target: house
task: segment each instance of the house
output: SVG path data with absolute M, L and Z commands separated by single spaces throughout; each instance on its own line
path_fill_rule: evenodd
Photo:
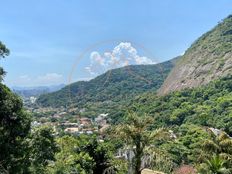
M 37 127 L 41 125 L 41 123 L 36 121 L 32 121 L 34 122 L 31 122 L 31 127 Z
M 81 108 L 79 112 L 82 113 L 86 111 L 85 107 L 84 109 L 83 107 L 82 110 Z
M 58 114 L 55 114 L 51 117 L 59 119 L 60 118 L 62 117 Z
M 218 137 L 219 136 L 223 133 L 224 133 L 228 136 L 231 138 L 232 138 L 232 137 L 231 137 L 227 134 L 226 134 L 227 133 L 219 129 L 213 128 L 208 128 L 208 130 L 210 130 L 214 135 Z
M 84 126 L 90 126 L 92 123 L 90 119 L 86 117 L 82 118 L 81 117 L 79 121 L 81 125 L 82 124 Z
M 71 127 L 67 128 L 63 131 L 65 132 L 75 134 L 79 133 L 79 128 L 74 127 Z
M 107 114 L 100 114 L 99 116 L 95 118 L 95 121 L 97 125 L 103 126 L 107 124 L 106 116 L 107 118 L 108 114 Z
M 105 124 L 105 126 L 104 124 L 102 128 L 100 128 L 99 132 L 102 133 L 104 133 L 107 129 L 108 128 L 111 126 L 109 124 Z
M 102 121 L 100 120 L 106 119 L 107 115 L 108 117 L 108 112 L 107 114 L 103 114 L 97 115 L 99 116 L 95 118 L 96 123 L 98 121 Z
M 59 113 L 59 116 L 64 116 L 68 113 L 66 112 L 63 112 Z
M 59 124 L 64 127 L 78 127 L 79 124 L 77 123 L 64 122 L 64 123 Z

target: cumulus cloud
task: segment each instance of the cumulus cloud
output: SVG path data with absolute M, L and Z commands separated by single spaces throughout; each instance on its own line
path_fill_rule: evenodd
M 96 62 L 97 63 L 104 66 L 105 65 L 105 61 L 104 57 L 103 57 L 97 52 L 95 51 L 91 53 L 90 57 L 92 62 Z
M 136 49 L 128 42 L 121 42 L 120 44 L 116 46 L 113 50 L 109 52 L 105 52 L 102 54 L 96 51 L 93 51 L 90 55 L 90 59 L 91 61 L 90 66 L 85 67 L 85 68 L 90 74 L 95 75 L 93 74 L 98 74 L 110 69 L 117 68 L 129 65 L 151 64 L 153 64 L 157 63 L 155 62 L 149 58 L 142 56 L 138 55 L 138 53 Z

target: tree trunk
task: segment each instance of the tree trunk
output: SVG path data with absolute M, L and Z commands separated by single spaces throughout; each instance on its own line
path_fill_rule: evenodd
M 135 170 L 134 174 L 141 174 L 141 165 L 142 161 L 141 158 L 142 160 L 143 148 L 141 146 L 140 137 L 136 143 L 135 156 L 134 158 L 135 160 L 134 172 Z

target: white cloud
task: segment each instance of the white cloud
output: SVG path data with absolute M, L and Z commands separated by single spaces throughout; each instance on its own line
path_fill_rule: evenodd
M 29 75 L 20 75 L 18 79 L 13 81 L 15 82 L 13 83 L 11 83 L 15 86 L 42 86 L 55 85 L 60 84 L 65 82 L 63 75 L 56 73 L 46 73 L 46 74 L 35 76 L 34 77 Z
M 185 51 L 181 53 L 180 56 L 183 56 L 185 53 Z
M 95 74 L 92 69 L 91 67 L 92 67 L 92 65 L 90 66 L 85 67 L 85 70 L 91 74 L 91 75 L 95 75 Z
M 150 59 L 146 57 L 135 57 L 135 60 L 137 64 L 155 64 L 155 62 L 154 62 Z
M 95 52 L 92 52 L 90 56 L 91 60 L 91 62 L 95 63 L 93 62 L 95 62 L 99 64 L 104 66 L 105 62 L 104 56 L 103 58 L 98 52 L 94 51 Z
M 114 48 L 111 52 L 105 52 L 101 55 L 98 51 L 93 51 L 90 55 L 91 62 L 90 66 L 85 67 L 85 68 L 91 75 L 103 73 L 105 71 L 110 69 L 117 68 L 129 65 L 149 64 L 156 64 L 156 62 L 155 62 L 149 58 L 143 56 L 139 56 L 137 50 L 128 42 L 122 42 Z
M 40 76 L 39 75 L 36 79 L 37 83 L 46 84 L 53 84 L 60 83 L 63 79 L 63 75 L 55 73 L 47 73 L 47 74 Z
M 27 75 L 21 75 L 20 77 L 19 75 L 19 79 L 24 80 L 31 80 L 31 78 Z

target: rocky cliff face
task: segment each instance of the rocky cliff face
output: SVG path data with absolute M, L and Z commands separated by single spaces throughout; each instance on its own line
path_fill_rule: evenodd
M 184 88 L 190 88 L 195 87 L 206 84 L 211 81 L 216 79 L 227 75 L 232 73 L 232 15 L 230 15 L 210 31 L 206 33 L 202 36 L 195 42 L 192 45 L 179 60 L 176 65 L 170 73 L 159 91 L 159 94 L 162 95 L 166 94 L 172 91 L 180 90 Z

